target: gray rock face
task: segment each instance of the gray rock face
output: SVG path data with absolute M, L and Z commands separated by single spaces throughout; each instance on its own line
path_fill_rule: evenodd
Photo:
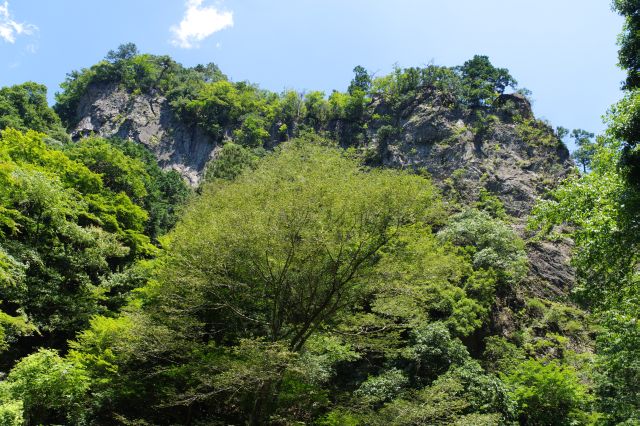
M 508 214 L 515 217 L 514 228 L 522 237 L 527 237 L 525 230 L 526 219 L 535 203 L 575 169 L 566 146 L 554 136 L 552 129 L 541 122 L 534 123 L 538 130 L 533 136 L 523 129 L 534 118 L 528 100 L 515 95 L 504 95 L 499 99 L 498 106 L 510 103 L 506 113 L 497 110 L 494 118 L 480 124 L 470 112 L 456 111 L 428 100 L 417 103 L 404 113 L 397 138 L 386 141 L 382 158 L 383 165 L 398 168 L 422 168 L 429 172 L 435 182 L 443 191 L 454 194 L 463 204 L 472 205 L 477 201 L 480 189 L 484 187 L 502 201 Z M 569 265 L 571 250 L 570 242 L 529 244 L 527 248 L 530 264 L 530 273 L 526 283 L 527 293 L 553 299 L 567 295 L 575 281 L 574 272 Z M 369 134 L 374 144 L 379 144 L 374 127 Z M 519 120 L 511 120 L 512 114 L 519 114 Z
M 198 183 L 205 165 L 210 158 L 216 145 L 200 128 L 186 126 L 176 119 L 165 97 L 142 94 L 130 94 L 114 85 L 96 85 L 90 87 L 78 106 L 77 116 L 80 120 L 72 133 L 72 137 L 76 139 L 93 134 L 105 137 L 118 137 L 135 141 L 143 144 L 155 154 L 161 167 L 165 169 L 176 169 L 194 186 Z
M 383 163 L 387 166 L 401 168 L 425 168 L 443 189 L 457 191 L 463 200 L 475 201 L 480 187 L 486 188 L 499 197 L 504 203 L 508 213 L 517 217 L 524 217 L 529 213 L 536 200 L 572 172 L 573 167 L 567 147 L 554 137 L 540 141 L 524 139 L 521 130 L 521 124 L 505 122 L 496 118 L 483 125 L 476 123 L 462 113 L 439 106 L 424 103 L 416 106 L 400 124 L 401 130 L 397 139 L 387 142 L 387 148 L 383 156 Z M 552 134 L 551 129 L 541 129 L 545 136 Z

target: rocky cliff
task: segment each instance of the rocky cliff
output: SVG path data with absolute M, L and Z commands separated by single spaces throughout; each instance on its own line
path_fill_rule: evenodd
M 446 194 L 457 199 L 463 205 L 473 205 L 482 187 L 502 200 L 508 214 L 513 217 L 513 225 L 523 237 L 526 217 L 536 201 L 574 169 L 568 150 L 546 123 L 535 119 L 528 101 L 519 95 L 503 95 L 495 101 L 489 113 L 478 114 L 473 108 L 451 108 L 445 97 L 433 92 L 426 91 L 399 112 L 393 112 L 394 125 L 382 125 L 374 119 L 369 119 L 362 149 L 371 153 L 375 163 L 390 167 L 421 169 L 427 171 Z M 165 97 L 158 95 L 130 93 L 113 84 L 92 85 L 78 104 L 76 125 L 71 135 L 76 139 L 93 133 L 105 137 L 114 136 L 131 139 L 144 145 L 154 153 L 162 167 L 178 170 L 192 185 L 198 185 L 208 160 L 215 159 L 217 143 L 197 126 L 188 126 L 178 120 Z M 526 285 L 535 295 L 553 298 L 566 295 L 573 282 L 573 272 L 568 266 L 570 243 L 528 243 L 531 272 Z M 389 106 L 374 99 L 369 107 L 372 112 L 371 117 L 389 115 Z M 267 145 L 272 146 L 279 142 L 274 140 Z
M 105 137 L 117 137 L 134 140 L 144 145 L 155 154 L 161 167 L 167 169 L 176 169 L 193 185 L 198 184 L 202 173 L 213 152 L 215 145 L 209 136 L 196 126 L 186 126 L 177 119 L 163 96 L 147 94 L 133 94 L 119 88 L 117 84 L 99 84 L 90 86 L 78 105 L 77 112 L 78 123 L 72 131 L 72 138 L 76 139 L 93 134 Z
M 562 180 L 576 171 L 568 149 L 556 136 L 549 124 L 535 119 L 529 100 L 519 95 L 503 95 L 494 102 L 493 111 L 486 116 L 480 117 L 472 110 L 452 109 L 438 96 L 428 92 L 403 111 L 391 135 L 381 139 L 379 128 L 373 126 L 370 133 L 385 166 L 404 168 L 424 168 L 445 193 L 456 198 L 464 205 L 476 203 L 482 187 L 497 196 L 503 203 L 507 213 L 513 217 L 513 227 L 526 239 L 526 219 L 535 203 Z M 553 299 L 565 296 L 574 284 L 574 272 L 569 265 L 572 243 L 567 240 L 558 242 L 528 242 L 527 247 L 530 263 L 530 273 L 525 283 L 527 294 Z M 381 114 L 386 113 L 384 104 L 374 107 Z

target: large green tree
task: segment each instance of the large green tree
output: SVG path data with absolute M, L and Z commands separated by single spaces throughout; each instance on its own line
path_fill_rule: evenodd
M 260 424 L 271 423 L 313 422 L 332 409 L 325 419 L 352 417 L 366 425 L 381 415 L 382 405 L 397 398 L 388 416 L 408 402 L 416 411 L 423 401 L 434 401 L 430 393 L 454 397 L 460 406 L 442 418 L 451 419 L 468 415 L 505 420 L 512 416 L 504 389 L 496 377 L 485 375 L 461 342 L 487 323 L 497 286 L 515 286 L 525 271 L 523 244 L 503 222 L 479 211 L 462 213 L 443 228 L 447 214 L 436 190 L 426 178 L 404 172 L 362 168 L 349 152 L 330 147 L 325 139 L 292 140 L 256 162 L 210 181 L 186 210 L 177 227 L 166 236 L 163 254 L 152 264 L 152 280 L 136 291 L 123 314 L 116 318 L 94 317 L 90 328 L 79 335 L 67 360 L 90 376 L 92 385 L 84 398 L 86 418 L 112 418 L 143 419 L 152 423 L 192 421 Z M 443 416 L 447 407 L 441 403 L 430 419 Z M 463 388 L 477 382 L 483 388 L 466 393 Z M 491 407 L 480 403 L 484 397 L 493 400 Z M 444 229 L 437 235 L 431 231 L 435 227 Z

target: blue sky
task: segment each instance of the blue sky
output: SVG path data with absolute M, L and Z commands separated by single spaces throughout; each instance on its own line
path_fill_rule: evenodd
M 379 75 L 389 72 L 395 62 L 403 67 L 432 64 L 458 66 L 475 54 L 487 54 L 495 65 L 508 68 L 521 85 L 533 91 L 534 109 L 538 116 L 549 119 L 553 124 L 599 132 L 604 128 L 600 117 L 621 95 L 619 89 L 624 74 L 616 66 L 616 37 L 622 27 L 622 19 L 611 11 L 608 0 L 224 0 L 112 0 L 108 1 L 66 0 L 0 0 L 0 87 L 30 80 L 46 84 L 53 95 L 68 71 L 92 65 L 121 43 L 132 41 L 144 52 L 170 55 L 186 66 L 215 61 L 232 80 L 248 80 L 275 91 L 290 88 L 301 90 L 344 90 L 351 78 L 353 66 L 360 65 Z

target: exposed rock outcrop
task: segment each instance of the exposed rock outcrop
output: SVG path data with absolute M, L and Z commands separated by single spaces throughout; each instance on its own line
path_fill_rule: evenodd
M 546 123 L 535 120 L 528 99 L 516 94 L 503 95 L 498 98 L 488 114 L 476 114 L 473 108 L 455 108 L 445 94 L 426 91 L 400 112 L 390 112 L 390 107 L 379 101 L 373 103 L 374 116 L 395 116 L 393 131 L 381 132 L 382 124 L 370 120 L 366 139 L 369 151 L 377 153 L 379 163 L 387 167 L 424 169 L 430 173 L 435 183 L 448 193 L 454 193 L 463 204 L 473 205 L 482 187 L 500 198 L 509 214 L 516 218 L 514 228 L 524 237 L 524 223 L 536 200 L 572 172 L 573 167 L 568 150 Z M 193 186 L 200 182 L 206 163 L 218 153 L 216 142 L 198 127 L 185 125 L 177 119 L 166 99 L 161 96 L 129 93 L 113 85 L 95 85 L 90 87 L 78 106 L 77 115 L 78 122 L 72 134 L 75 139 L 94 133 L 101 136 L 127 138 L 143 144 L 155 154 L 161 167 L 178 170 Z M 540 296 L 552 298 L 565 295 L 573 284 L 573 272 L 568 264 L 571 247 L 568 243 L 531 243 L 528 249 L 531 267 L 528 287 L 535 287 Z M 271 147 L 279 143 L 275 140 L 266 145 Z M 334 123 L 338 130 L 341 123 Z
M 493 110 L 486 118 L 480 120 L 473 110 L 457 110 L 444 105 L 436 96 L 430 99 L 428 95 L 404 111 L 392 136 L 381 140 L 379 128 L 371 127 L 370 136 L 383 164 L 388 167 L 425 169 L 444 192 L 453 193 L 463 204 L 472 205 L 477 201 L 481 188 L 485 188 L 502 201 L 508 214 L 516 218 L 513 227 L 522 237 L 527 237 L 525 230 L 526 219 L 535 203 L 575 169 L 566 146 L 556 137 L 552 129 L 544 122 L 535 120 L 529 102 L 521 95 L 503 95 L 494 103 Z M 531 269 L 525 286 L 528 294 L 554 299 L 566 296 L 574 284 L 574 272 L 569 264 L 572 247 L 570 241 L 550 243 L 530 243 L 527 248 Z M 384 114 L 384 105 L 377 105 L 377 110 Z
M 527 100 L 522 98 L 523 103 L 517 107 L 522 121 L 503 120 L 497 115 L 502 112 L 497 108 L 495 115 L 491 115 L 482 123 L 469 111 L 453 110 L 429 101 L 419 103 L 404 113 L 398 124 L 397 136 L 384 141 L 385 148 L 381 151 L 382 163 L 387 166 L 405 168 L 424 168 L 431 174 L 435 182 L 445 189 L 458 191 L 461 197 L 471 202 L 475 200 L 482 186 L 498 196 L 504 203 L 508 213 L 517 217 L 524 217 L 529 213 L 536 200 L 572 172 L 573 166 L 569 152 L 565 145 L 553 135 L 553 130 L 541 122 L 526 122 L 524 117 L 533 117 Z M 524 131 L 532 126 L 538 126 L 538 131 L 544 138 L 537 139 Z M 382 142 L 375 133 L 377 129 L 373 127 L 372 138 L 378 147 Z M 502 95 L 520 99 L 514 95 Z
M 74 139 L 93 134 L 105 137 L 118 137 L 133 140 L 143 144 L 155 154 L 161 167 L 178 171 L 193 185 L 198 184 L 202 172 L 216 145 L 201 129 L 195 126 L 187 126 L 177 120 L 165 97 L 143 94 L 131 94 L 113 84 L 90 86 L 78 106 L 77 115 L 79 122 L 71 133 Z

